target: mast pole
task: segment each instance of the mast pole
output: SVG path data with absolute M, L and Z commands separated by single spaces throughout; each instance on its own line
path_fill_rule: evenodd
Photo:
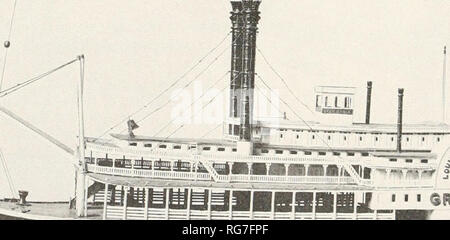
M 443 69 L 443 73 L 442 90 L 442 122 L 445 123 L 446 123 L 446 46 L 444 46 L 444 54 Z
M 80 63 L 80 79 L 78 87 L 78 126 L 79 130 L 78 143 L 78 154 L 79 162 L 80 166 L 77 171 L 76 192 L 76 211 L 77 217 L 87 217 L 86 204 L 87 204 L 86 197 L 86 190 L 85 192 L 86 184 L 86 173 L 85 150 L 84 122 L 83 99 L 83 95 L 84 73 L 84 55 L 79 55 L 78 59 Z

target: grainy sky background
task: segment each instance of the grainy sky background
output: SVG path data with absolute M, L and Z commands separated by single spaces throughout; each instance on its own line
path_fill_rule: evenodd
M 125 2 L 120 0 L 19 0 L 16 15 L 4 86 L 11 86 L 64 63 L 81 53 L 86 54 L 86 134 L 96 136 L 145 104 L 193 65 L 207 52 L 225 37 L 230 28 L 229 11 L 229 0 L 130 0 Z M 315 0 L 264 0 L 261 7 L 260 33 L 258 37 L 258 46 L 303 102 L 314 106 L 313 88 L 317 85 L 339 85 L 359 87 L 364 92 L 366 81 L 374 81 L 372 118 L 374 122 L 392 123 L 396 121 L 396 92 L 398 87 L 405 87 L 405 122 L 436 121 L 440 119 L 441 107 L 442 51 L 445 44 L 450 45 L 450 0 L 380 0 L 376 1 L 362 0 L 319 1 Z M 68 200 L 73 191 L 73 169 L 67 160 L 68 155 L 0 113 L 0 147 L 8 161 L 12 176 L 17 188 L 30 190 L 30 200 Z M 76 84 L 79 74 L 78 65 L 72 65 L 37 83 L 0 100 L 3 105 L 71 146 L 76 144 Z M 307 110 L 290 95 L 267 65 L 258 57 L 256 71 L 307 119 L 311 120 Z M 137 134 L 152 135 L 169 120 L 171 106 L 142 122 Z M 228 50 L 199 80 L 208 87 L 229 69 L 230 55 Z M 0 41 L 6 40 L 13 0 L 0 0 Z M 215 125 L 185 127 L 177 136 L 189 136 L 202 134 L 215 127 Z M 224 45 L 177 86 L 181 86 L 190 80 L 231 42 L 228 38 Z M 0 197 L 9 196 L 3 170 L 0 174 Z M 169 98 L 169 93 L 150 106 L 151 110 L 159 106 Z M 230 79 L 225 79 L 218 88 L 226 86 Z M 167 134 L 177 127 L 172 126 L 162 135 Z M 146 110 L 135 118 L 139 118 L 151 111 Z M 294 115 L 282 107 L 293 120 Z M 5 50 L 0 48 L 2 58 Z

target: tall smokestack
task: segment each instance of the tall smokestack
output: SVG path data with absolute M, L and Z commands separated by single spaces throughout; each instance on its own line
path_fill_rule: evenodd
M 402 124 L 403 106 L 403 100 L 404 90 L 405 89 L 402 88 L 398 89 L 398 112 L 397 131 L 397 152 L 401 152 L 402 150 Z
M 366 124 L 370 124 L 371 105 L 371 103 L 372 87 L 372 83 L 373 82 L 369 81 L 367 83 L 367 92 L 366 109 L 366 115 L 365 122 Z
M 242 59 L 243 32 L 243 6 L 241 1 L 232 1 L 232 10 L 230 19 L 232 23 L 232 50 L 231 54 L 230 87 L 230 117 L 235 118 L 240 117 L 240 104 L 239 104 L 241 96 L 240 89 L 241 91 L 241 87 Z
M 253 107 L 254 93 L 255 64 L 256 46 L 256 37 L 258 28 L 257 26 L 260 19 L 258 10 L 261 2 L 260 0 L 242 0 L 243 11 L 243 22 L 244 20 L 243 33 L 242 58 L 242 80 L 241 87 L 242 91 L 241 98 L 241 123 L 240 140 L 243 141 L 250 142 L 252 138 Z

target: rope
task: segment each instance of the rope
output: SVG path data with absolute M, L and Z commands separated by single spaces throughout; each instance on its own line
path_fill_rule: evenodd
M 310 109 L 307 104 L 306 104 L 297 97 L 292 90 L 287 84 L 285 80 L 275 69 L 268 61 L 264 54 L 262 52 L 257 46 L 256 48 L 257 50 L 260 54 L 264 61 L 269 67 L 277 76 L 280 79 L 284 85 L 289 91 L 294 98 L 308 110 L 314 115 L 315 115 L 315 112 Z
M 208 57 L 216 50 L 222 45 L 229 36 L 231 33 L 230 31 L 219 43 L 206 54 L 195 64 L 184 73 L 177 79 L 169 85 L 169 87 L 165 89 L 161 92 L 155 97 L 148 102 L 142 107 L 137 110 L 121 120 L 105 131 L 98 137 L 94 140 L 94 142 L 98 139 L 102 138 L 104 136 L 111 131 L 119 126 L 123 123 L 127 121 L 134 116 L 145 109 L 155 101 L 167 92 L 179 82 L 183 79 L 189 74 L 197 67 Z
M 12 87 L 6 89 L 0 92 L 0 97 L 3 97 L 21 89 L 22 88 L 27 86 L 45 77 L 50 75 L 55 72 L 75 62 L 79 60 L 78 59 L 74 59 L 60 66 L 42 74 L 25 81 L 18 84 Z
M 9 43 L 11 38 L 15 16 L 16 9 L 17 3 L 18 0 L 15 0 L 14 3 L 9 29 L 7 41 L 9 45 Z M 4 45 L 6 49 L 5 52 L 3 66 L 0 82 L 0 91 L 1 91 L 4 79 L 5 72 L 7 63 L 7 59 L 9 46 Z M 6 42 L 5 43 L 6 45 Z
M 228 70 L 222 77 L 221 77 L 212 85 L 205 91 L 204 92 L 203 94 L 193 101 L 189 107 L 191 107 L 199 100 L 205 96 L 205 95 L 208 91 L 209 90 L 216 86 L 219 82 L 223 80 L 223 78 L 227 76 L 229 72 Z M 173 119 L 169 122 L 157 132 L 154 136 L 158 135 L 159 134 L 166 128 L 176 120 L 181 114 L 180 112 L 174 119 Z M 237 78 L 238 74 L 235 78 Z
M 204 135 L 203 134 L 201 138 L 205 138 L 207 136 L 215 130 L 221 126 L 222 126 L 222 123 L 218 124 L 217 126 L 210 130 L 206 133 Z
M 198 114 L 203 111 L 204 107 L 205 108 L 214 101 L 214 99 L 218 96 L 225 90 L 229 87 L 228 85 L 226 86 L 213 97 L 207 104 L 203 106 L 201 110 L 195 113 L 192 117 L 196 117 L 197 115 Z M 186 125 L 184 124 L 183 124 L 179 127 L 165 138 L 166 139 L 167 139 L 172 136 L 176 133 L 182 128 Z
M 10 172 L 7 166 L 6 159 L 5 159 L 3 154 L 1 150 L 0 151 L 0 159 L 2 163 L 3 168 L 5 172 L 5 173 L 8 183 L 11 193 L 13 199 L 16 195 L 16 193 L 18 193 L 14 185 L 11 177 Z

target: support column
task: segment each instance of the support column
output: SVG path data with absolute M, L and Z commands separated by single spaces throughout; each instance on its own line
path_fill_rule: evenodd
M 170 195 L 170 191 L 167 187 L 165 190 L 165 211 L 166 209 L 165 215 L 165 219 L 168 220 L 169 220 L 169 210 L 170 204 L 169 206 Z
M 109 184 L 105 184 L 104 196 L 103 203 L 104 204 L 103 207 L 103 220 L 106 220 L 107 218 L 107 204 L 108 192 Z
M 228 163 L 229 169 L 229 173 L 228 178 L 230 182 L 232 179 L 232 175 L 233 163 L 229 162 Z
M 274 220 L 275 218 L 275 206 L 276 208 L 275 199 L 275 191 L 272 191 L 271 202 L 271 219 Z
M 310 176 L 308 174 L 309 168 L 309 164 L 305 164 L 304 166 L 305 170 L 305 176 Z
M 148 211 L 149 205 L 148 207 L 149 203 L 149 190 L 148 188 L 144 188 L 145 195 L 144 210 L 145 211 L 144 214 L 144 219 L 147 220 L 148 220 Z
M 230 189 L 229 192 L 229 219 L 232 220 L 233 218 L 233 203 L 232 205 L 233 201 L 233 190 Z
M 266 175 L 268 176 L 270 171 L 271 163 L 267 163 L 265 164 L 266 166 Z
M 126 187 L 124 188 L 123 203 L 123 220 L 126 220 L 127 218 L 127 210 L 128 194 L 128 187 Z
M 294 191 L 292 194 L 291 210 L 291 220 L 295 220 L 295 211 L 296 197 L 296 193 L 298 193 Z
M 188 191 L 187 207 L 187 220 L 190 220 L 191 211 L 192 199 L 192 190 L 193 192 L 192 188 L 189 188 Z
M 327 176 L 327 171 L 328 165 L 323 165 L 323 169 L 324 171 L 323 176 Z
M 250 163 L 247 163 L 248 167 L 248 180 L 251 180 L 251 176 L 253 171 L 252 166 L 254 164 Z
M 421 180 L 422 180 L 422 178 L 423 170 L 418 170 L 418 179 Z
M 357 203 L 356 196 L 356 192 L 354 192 L 354 196 L 353 209 L 354 217 L 352 218 L 356 220 L 357 218 Z M 364 193 L 363 194 L 364 196 Z
M 208 206 L 208 219 L 211 220 L 211 210 L 212 212 L 211 208 L 212 200 L 211 201 L 212 195 L 212 189 L 208 189 L 208 204 L 207 202 Z
M 250 214 L 250 219 L 253 220 L 253 213 L 254 197 L 254 192 L 252 189 L 250 192 L 250 202 L 249 200 L 250 204 L 249 202 L 250 206 L 249 208 Z
M 342 166 L 340 165 L 336 166 L 338 167 L 338 185 L 340 185 L 341 181 L 342 170 Z
M 333 218 L 336 219 L 337 217 L 337 192 L 334 192 L 333 195 Z
M 288 182 L 288 173 L 290 164 L 284 164 L 285 170 L 285 181 Z
M 312 207 L 312 219 L 315 220 L 316 218 L 316 192 L 313 192 L 313 196 Z
M 155 173 L 155 160 L 152 160 L 151 163 L 151 169 L 152 177 L 154 177 Z

